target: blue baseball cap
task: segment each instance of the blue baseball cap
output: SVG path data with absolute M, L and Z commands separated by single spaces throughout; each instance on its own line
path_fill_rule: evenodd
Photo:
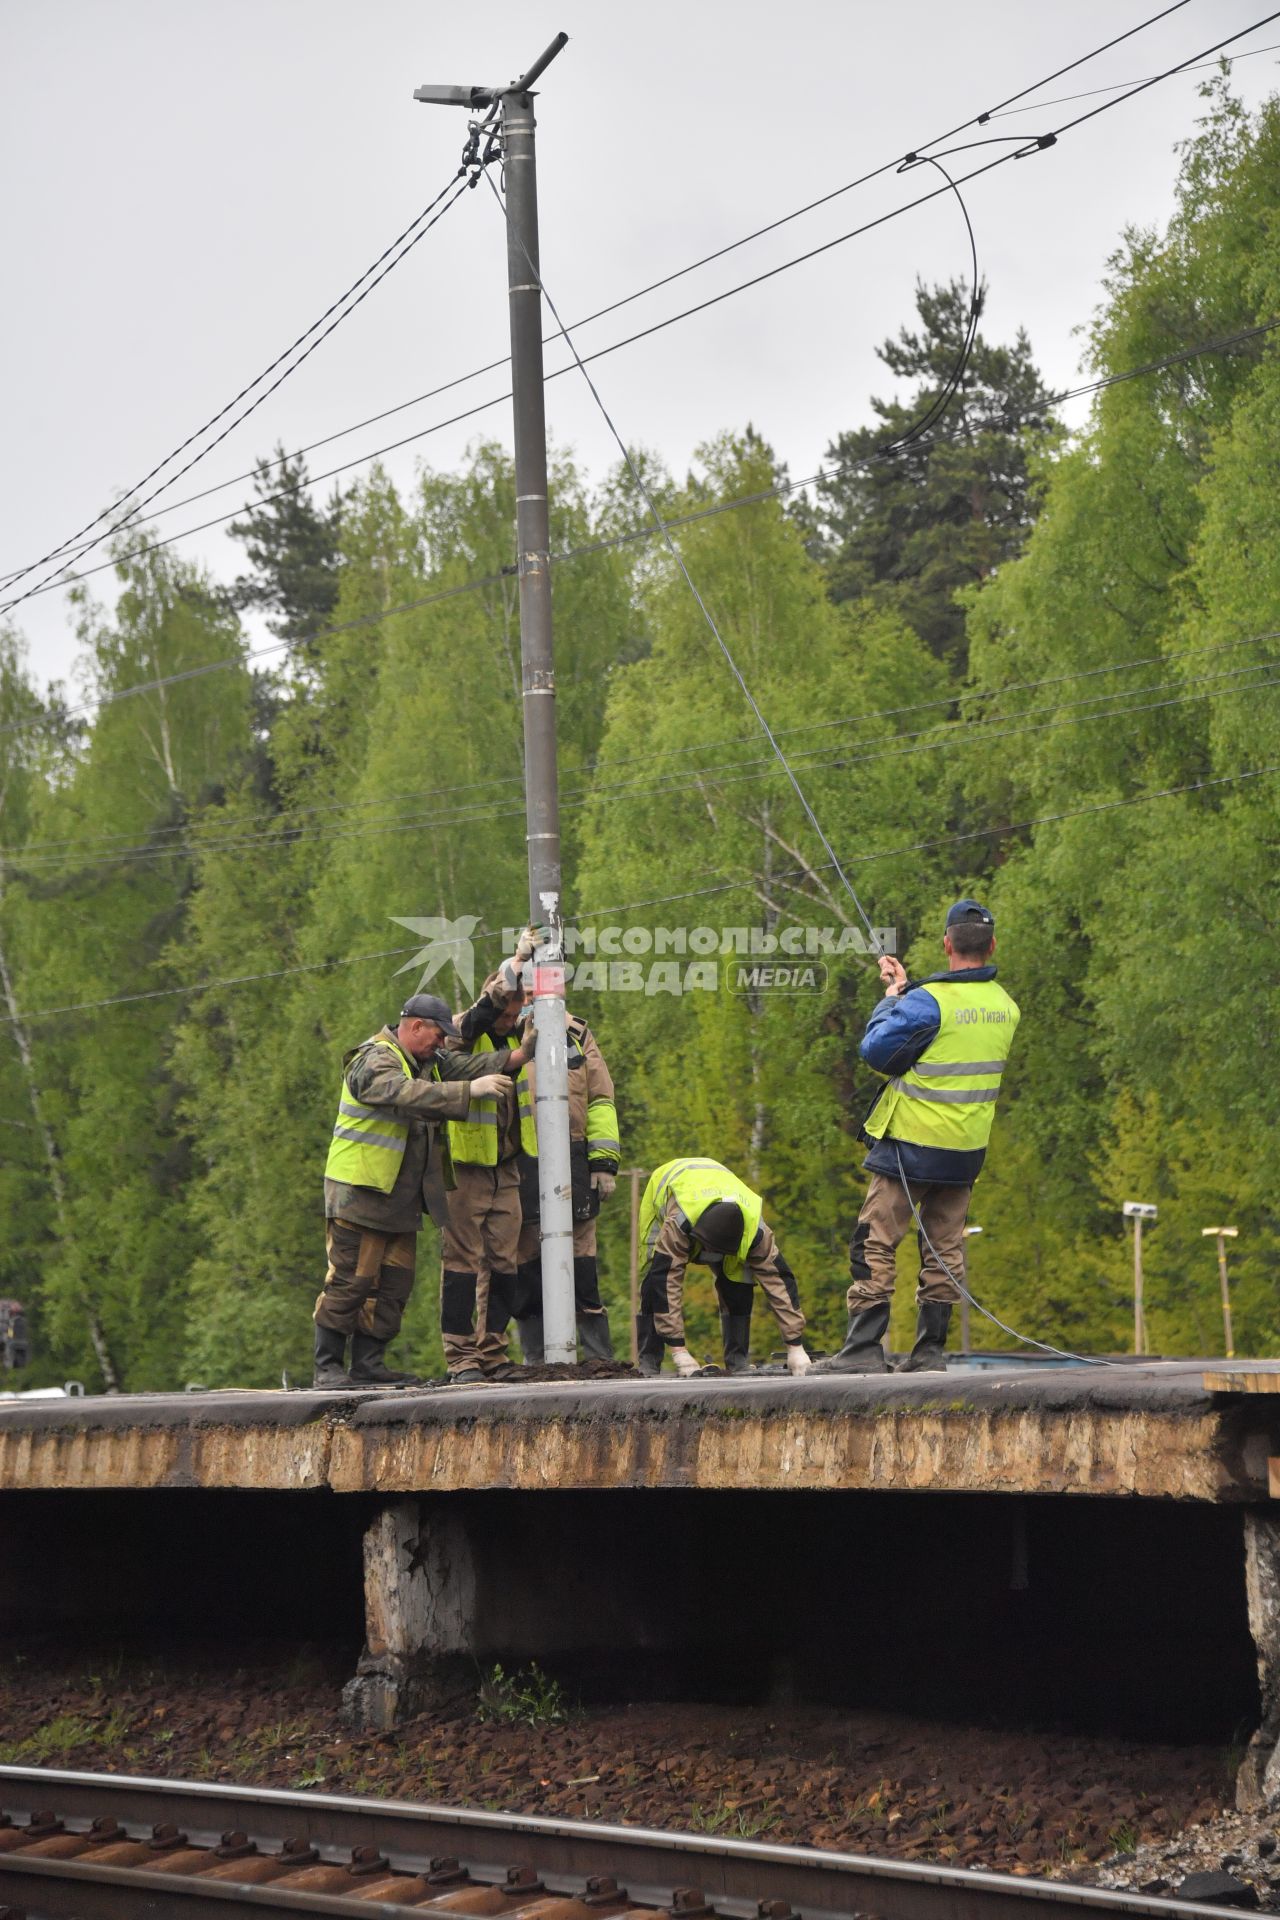
M 994 920 L 989 910 L 973 899 L 962 899 L 954 904 L 947 913 L 945 925 L 947 930 L 957 925 L 964 924 L 988 927 L 994 931 Z
M 447 1003 L 440 997 L 424 993 L 411 995 L 401 1009 L 400 1018 L 415 1018 L 433 1023 L 440 1027 L 446 1036 L 458 1038 L 458 1031 Z

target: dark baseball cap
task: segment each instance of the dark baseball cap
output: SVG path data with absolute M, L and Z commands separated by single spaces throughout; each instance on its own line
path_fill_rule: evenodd
M 735 1202 L 722 1200 L 713 1203 L 702 1212 L 694 1223 L 694 1233 L 707 1251 L 723 1255 L 737 1253 L 745 1228 L 742 1208 Z
M 948 930 L 956 925 L 965 924 L 989 927 L 994 930 L 994 920 L 989 910 L 973 899 L 962 899 L 954 904 L 947 913 L 945 925 Z
M 450 1037 L 459 1037 L 448 1005 L 441 997 L 430 994 L 420 993 L 411 996 L 404 1004 L 399 1018 L 414 1018 L 435 1023 Z

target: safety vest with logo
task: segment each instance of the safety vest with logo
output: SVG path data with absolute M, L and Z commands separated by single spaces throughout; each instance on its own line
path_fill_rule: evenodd
M 372 1188 L 386 1195 L 392 1191 L 399 1172 L 409 1134 L 409 1125 L 385 1108 L 368 1106 L 353 1097 L 344 1074 L 340 1090 L 338 1111 L 327 1159 L 324 1177 L 348 1184 Z M 374 1044 L 387 1047 L 397 1058 L 407 1079 L 412 1080 L 415 1073 L 405 1054 L 384 1035 L 374 1035 L 357 1053 Z
M 940 1011 L 940 1029 L 911 1070 L 891 1078 L 864 1125 L 872 1139 L 895 1138 L 921 1146 L 967 1152 L 987 1147 L 1002 1076 L 1020 1016 L 1018 1006 L 995 980 L 966 983 L 954 978 L 919 988 L 935 999 Z
M 495 1166 L 498 1160 L 499 1097 L 490 1095 L 471 1101 L 466 1121 L 449 1121 L 447 1134 L 454 1163 Z M 536 1135 L 526 1067 L 522 1067 L 516 1079 L 521 1148 L 527 1153 L 536 1153 Z M 473 1043 L 472 1052 L 495 1051 L 494 1040 L 488 1034 L 480 1034 Z M 504 1044 L 511 1049 L 519 1044 L 516 1035 L 501 1036 Z
M 670 1199 L 674 1197 L 682 1218 L 681 1223 L 696 1239 L 695 1222 L 706 1208 L 720 1201 L 732 1202 L 742 1208 L 744 1230 L 737 1254 L 724 1258 L 725 1277 L 732 1278 L 742 1266 L 759 1229 L 763 1211 L 763 1199 L 723 1165 L 710 1159 L 684 1158 L 663 1164 L 650 1176 L 641 1203 L 639 1234 L 646 1247 L 652 1247 Z

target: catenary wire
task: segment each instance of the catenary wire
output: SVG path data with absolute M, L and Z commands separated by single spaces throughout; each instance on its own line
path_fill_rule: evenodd
M 148 505 L 206 457 L 271 396 L 365 300 L 453 206 L 470 184 L 465 166 L 458 169 L 449 182 L 405 233 L 413 235 L 402 245 L 395 241 L 346 293 L 253 382 L 153 469 L 147 479 L 154 477 L 236 406 L 239 400 L 261 383 L 274 368 L 287 361 L 279 375 L 198 452 L 130 510 L 121 511 L 123 501 L 103 510 L 78 533 L 10 580 L 10 586 L 50 560 L 56 560 L 85 533 L 113 515 L 120 515 L 114 527 L 103 527 L 78 553 L 89 552 L 128 523 L 132 512 Z M 52 578 L 0 602 L 0 612 L 10 611 L 57 581 Z M 317 334 L 297 357 L 290 360 L 298 345 Z M 369 283 L 351 300 L 351 296 L 365 279 Z M 146 479 L 129 491 L 132 495 L 148 483 Z M 54 569 L 57 574 L 65 571 L 66 562 Z M 385 260 L 387 264 L 374 271 Z
M 79 1002 L 55 1007 L 23 1010 L 16 1018 L 25 1021 L 69 1015 L 176 996 L 191 997 L 214 990 L 403 955 L 422 950 L 421 940 L 406 946 L 252 973 L 192 982 L 173 987 Z M 1033 826 L 1115 810 L 1226 785 L 1232 785 L 1280 773 L 1280 762 L 1267 766 L 1050 814 L 1023 822 L 984 828 L 947 836 L 936 842 L 917 843 L 922 846 L 1026 830 Z M 585 910 L 575 921 L 628 911 L 637 907 L 676 902 L 744 888 L 748 884 L 741 880 L 714 887 L 689 890 L 643 901 Z M 848 856 L 845 864 L 863 864 L 917 850 L 917 846 Z M 500 939 L 500 929 L 478 929 L 472 937 L 478 940 Z M 13 1024 L 13 1016 L 2 1016 L 0 1025 Z
M 577 359 L 576 364 L 583 366 L 718 305 L 730 298 L 773 279 L 794 267 L 803 264 L 940 197 L 1012 160 L 1020 159 L 1056 144 L 1061 134 L 1129 100 L 1137 94 L 1183 70 L 1191 62 L 1230 44 L 1234 40 L 1280 17 L 1280 8 L 1272 13 L 1168 69 L 1124 93 L 1079 116 L 1050 133 L 1032 139 L 1022 146 L 962 175 L 956 180 L 946 177 L 944 184 L 873 219 L 706 299 L 656 322 L 617 342 Z M 237 508 L 234 513 L 217 517 L 201 525 L 132 551 L 136 553 L 146 552 L 219 524 L 252 507 L 256 508 L 300 489 L 296 485 Z M 418 433 L 334 468 L 305 483 L 314 485 L 424 436 Z M 52 580 L 8 602 L 0 603 L 1 612 L 38 593 L 58 589 L 75 583 L 71 581 Z M 509 398 L 509 394 L 498 396 L 456 418 L 462 418 Z M 83 570 L 74 578 L 82 578 L 103 569 L 97 567 Z M 546 378 L 554 378 L 570 369 L 566 367 L 557 370 Z M 565 334 L 568 344 L 573 344 Z
M 1067 96 L 1061 96 L 1051 100 L 1036 102 L 1034 108 L 1037 112 L 1053 106 L 1071 104 L 1082 99 L 1095 97 L 1133 87 L 1137 83 L 1129 80 Z M 1228 57 L 1230 64 L 1280 50 L 1280 43 L 1274 43 L 1267 46 L 1242 51 Z M 1191 72 L 1217 69 L 1218 61 L 1208 61 L 1195 66 L 1187 67 L 1183 71 Z M 992 111 L 986 118 L 1010 117 L 1016 110 L 1012 108 L 1000 108 Z
M 863 185 L 892 171 L 900 166 L 899 157 L 895 154 L 894 158 L 784 215 L 668 274 L 574 322 L 575 331 L 592 323 L 712 263 L 748 244 L 835 200 Z M 279 458 L 262 462 L 253 469 L 188 497 L 180 502 L 172 503 L 160 512 L 174 511 L 233 485 L 237 485 L 255 478 L 257 473 L 300 457 L 349 434 L 398 413 L 491 371 L 495 371 L 509 363 L 509 356 L 504 355 L 497 359 L 402 403 L 365 418 L 360 421 L 315 441 Z M 1190 0 L 1176 0 L 1173 4 L 1075 60 L 1046 78 L 1036 82 L 1010 97 L 1000 108 L 988 110 L 963 122 L 942 134 L 920 143 L 918 151 L 922 153 L 928 148 L 950 139 L 967 127 L 984 123 L 1013 102 L 1025 98 L 1056 79 L 1106 52 L 1116 45 L 1135 36 L 1181 9 Z M 29 567 L 0 575 L 0 586 L 4 586 L 44 562 L 38 560 Z M 73 544 L 78 534 L 54 549 L 44 558 L 49 559 L 65 553 L 67 547 Z M 390 252 L 405 239 L 419 222 L 415 221 L 386 251 Z M 135 492 L 166 465 L 167 461 L 162 463 L 129 492 Z M 559 336 L 553 333 L 544 337 L 543 345 L 551 344 Z M 244 397 L 259 382 L 251 382 L 236 399 Z M 203 432 L 222 415 L 217 415 L 198 432 Z M 354 292 L 367 273 L 347 291 Z M 117 502 L 108 512 L 117 511 L 121 503 Z M 386 252 L 374 263 L 375 268 L 386 256 Z M 432 209 L 428 207 L 417 219 L 421 219 Z M 308 336 L 304 334 L 294 345 L 299 344 Z M 139 524 L 138 520 L 131 515 L 131 524 Z M 273 369 L 269 367 L 259 379 L 263 378 Z M 180 446 L 170 458 L 184 449 Z M 1061 102 L 1048 102 L 1044 105 L 1061 104 Z M 90 522 L 87 526 L 91 527 L 97 522 Z M 200 437 L 197 432 L 191 439 Z M 320 320 L 328 317 L 327 312 Z M 191 442 L 183 442 L 183 447 Z M 159 516 L 151 515 L 147 519 Z M 373 271 L 372 266 L 367 272 Z
M 277 641 L 198 667 L 126 687 L 61 710 L 65 718 L 95 711 L 111 703 L 220 670 L 239 668 L 259 659 L 309 645 L 469 592 L 488 588 L 516 575 L 514 565 L 493 573 L 409 600 L 293 640 Z M 1280 316 L 1097 379 L 1053 395 L 1039 396 L 1036 403 L 1046 409 L 1159 372 L 1207 354 L 1227 351 L 1280 328 Z M 765 489 L 669 517 L 666 524 L 675 529 L 791 494 L 870 464 L 870 457 L 860 456 L 796 480 L 785 480 Z M 553 562 L 559 564 L 623 548 L 656 537 L 656 528 L 647 525 L 627 533 L 588 542 L 551 554 Z M 41 725 L 39 717 L 0 728 L 0 737 Z M 301 484 L 316 485 L 332 475 L 322 475 Z M 948 436 L 935 434 L 930 444 L 942 443 Z M 998 424 L 993 418 L 983 428 Z M 155 548 L 171 542 L 154 542 Z
M 1182 648 L 1030 680 L 1012 681 L 991 689 L 959 689 L 934 699 L 881 709 L 873 709 L 776 730 L 781 738 L 818 732 L 916 713 L 1000 698 L 1006 695 L 1153 666 L 1162 666 L 1200 655 L 1224 653 L 1280 638 L 1280 628 L 1236 639 Z M 523 785 L 523 774 L 516 772 L 420 789 L 396 790 L 377 800 L 323 802 L 301 807 L 286 806 L 261 808 L 238 816 L 238 825 L 264 820 L 287 834 L 296 820 L 319 815 L 352 815 L 398 807 L 401 803 L 460 793 L 481 793 L 491 788 Z M 112 833 L 0 846 L 0 859 L 12 861 L 67 849 L 133 850 L 137 844 L 134 834 Z M 682 760 L 697 752 L 751 744 L 759 737 L 754 733 L 633 756 L 589 759 L 574 771 L 585 775 L 664 760 Z M 186 835 L 203 823 L 199 818 L 153 828 L 145 845 L 149 851 L 157 837 Z M 1125 688 L 1097 698 L 1120 699 L 1148 689 Z M 1204 685 L 1204 677 L 1172 684 Z M 969 715 L 959 713 L 957 721 L 968 721 Z M 1033 708 L 1026 713 L 1047 711 Z

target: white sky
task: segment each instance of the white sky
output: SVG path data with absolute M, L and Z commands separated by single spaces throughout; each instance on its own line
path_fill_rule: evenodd
M 522 70 L 561 27 L 572 40 L 542 83 L 538 132 L 544 278 L 563 315 L 575 319 L 944 131 L 1157 11 L 1158 0 L 1077 0 L 1069 8 L 1012 0 L 918 0 L 911 8 L 851 0 L 652 0 L 640 9 L 579 0 L 458 6 L 387 0 L 10 0 L 0 11 L 0 254 L 7 267 L 0 336 L 4 388 L 0 572 L 33 560 L 111 502 L 304 330 L 434 195 L 456 164 L 466 117 L 412 100 L 422 81 L 503 83 Z M 622 432 L 682 470 L 700 440 L 752 420 L 799 476 L 816 469 L 833 434 L 868 418 L 868 396 L 891 386 L 873 348 L 912 314 L 913 283 L 967 271 L 967 240 L 955 205 L 945 198 L 599 364 L 594 374 Z M 1170 211 L 1175 142 L 1190 133 L 1198 107 L 1195 75 L 1173 79 L 966 189 L 991 298 L 983 333 L 1003 341 L 1023 323 L 1050 384 L 1072 381 L 1105 261 L 1125 223 L 1158 224 Z M 241 473 L 279 440 L 293 449 L 506 352 L 505 252 L 498 212 L 484 186 L 467 196 L 297 374 L 171 495 L 175 499 Z M 921 173 L 862 188 L 580 334 L 584 352 L 875 217 L 928 185 Z M 1158 72 L 1258 18 L 1257 0 L 1191 0 L 1167 20 L 1043 91 L 1045 100 Z M 506 388 L 500 372 L 313 454 L 312 471 L 351 459 Z M 599 478 L 615 450 L 576 373 L 548 388 L 549 428 Z M 68 675 L 76 649 L 62 592 L 31 599 L 17 614 L 40 679 Z M 386 457 L 394 476 L 408 481 L 420 459 L 450 467 L 480 431 L 510 440 L 506 405 Z M 224 579 L 239 569 L 241 550 L 216 529 L 181 543 Z M 1090 99 L 993 122 L 986 132 L 1041 131 L 1099 103 Z M 1239 62 L 1235 85 L 1252 105 L 1275 87 L 1278 53 Z M 218 495 L 159 523 L 174 532 L 240 504 L 248 487 Z M 1241 50 L 1280 41 L 1278 21 L 1241 40 Z M 954 163 L 976 165 L 1002 150 L 989 147 Z

